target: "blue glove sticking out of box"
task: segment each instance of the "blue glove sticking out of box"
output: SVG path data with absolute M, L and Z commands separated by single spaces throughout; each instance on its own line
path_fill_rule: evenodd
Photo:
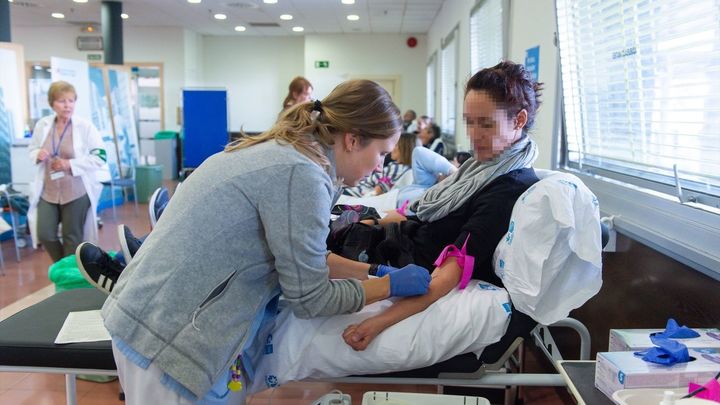
M 651 341 L 657 346 L 644 351 L 635 352 L 635 356 L 641 356 L 644 361 L 670 366 L 679 363 L 684 363 L 690 360 L 687 347 L 686 345 L 670 339 L 656 336 L 650 336 Z
M 685 326 L 679 326 L 677 322 L 672 318 L 668 319 L 665 331 L 658 333 L 654 334 L 655 337 L 664 338 L 676 339 L 680 339 L 695 338 L 700 336 L 699 333 Z

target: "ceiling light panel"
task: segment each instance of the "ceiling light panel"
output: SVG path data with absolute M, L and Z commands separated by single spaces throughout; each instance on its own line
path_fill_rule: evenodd
M 227 19 L 227 15 L 222 13 L 215 13 L 213 17 L 218 20 L 225 20 Z
M 289 14 L 283 14 L 278 17 L 282 20 L 288 21 L 293 19 L 293 16 Z

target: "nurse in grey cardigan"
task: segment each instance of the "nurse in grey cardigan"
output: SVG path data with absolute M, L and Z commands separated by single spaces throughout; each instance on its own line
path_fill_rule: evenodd
M 430 278 L 428 271 L 412 264 L 381 278 L 365 280 L 336 279 L 353 273 L 348 261 L 328 260 L 326 248 L 330 210 L 343 184 L 353 186 L 374 170 L 380 170 L 386 154 L 392 151 L 402 127 L 399 111 L 386 92 L 374 82 L 358 80 L 341 83 L 325 100 L 298 104 L 284 112 L 272 129 L 256 137 L 245 137 L 205 161 L 188 179 L 167 206 L 163 216 L 125 270 L 103 308 L 104 322 L 113 339 L 113 350 L 127 403 L 189 404 L 194 403 L 245 403 L 241 382 L 269 376 L 254 375 L 255 358 L 273 347 L 268 335 L 281 293 L 299 318 L 358 312 L 364 305 L 389 297 L 426 294 Z

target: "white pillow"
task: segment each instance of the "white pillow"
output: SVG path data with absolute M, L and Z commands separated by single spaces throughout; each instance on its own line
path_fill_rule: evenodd
M 358 313 L 310 319 L 298 319 L 286 307 L 278 316 L 272 334 L 268 339 L 265 352 L 255 370 L 255 380 L 249 383 L 249 393 L 255 393 L 271 387 L 298 380 L 340 377 L 356 374 L 373 374 L 412 369 L 428 366 L 463 353 L 474 352 L 479 356 L 485 347 L 500 340 L 508 326 L 511 308 L 507 291 L 491 284 L 472 280 L 464 290 L 454 289 L 424 311 L 402 321 L 377 336 L 364 351 L 356 352 L 342 340 L 342 333 L 348 325 L 357 323 L 389 307 L 393 301 L 386 300 L 371 304 Z
M 494 256 L 494 268 L 507 290 L 516 309 L 530 316 L 538 322 L 547 325 L 565 318 L 571 310 L 579 307 L 598 292 L 602 286 L 601 236 L 598 201 L 594 195 L 577 177 L 567 173 L 554 172 L 531 187 L 519 198 L 514 207 L 508 231 L 497 247 Z

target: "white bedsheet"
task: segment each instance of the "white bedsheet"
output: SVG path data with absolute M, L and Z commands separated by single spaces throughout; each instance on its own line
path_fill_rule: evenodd
M 485 347 L 500 340 L 508 326 L 511 309 L 508 292 L 491 284 L 472 280 L 465 290 L 460 291 L 456 288 L 424 311 L 402 321 L 380 334 L 365 351 L 356 352 L 343 341 L 342 333 L 348 325 L 358 323 L 393 304 L 391 300 L 384 300 L 368 306 L 359 313 L 311 319 L 298 319 L 287 308 L 278 315 L 275 327 L 267 342 L 265 353 L 256 369 L 255 380 L 249 383 L 249 393 L 255 393 L 271 387 L 298 380 L 338 377 L 361 374 L 371 374 L 412 369 L 431 365 L 463 353 L 474 352 L 479 356 Z

